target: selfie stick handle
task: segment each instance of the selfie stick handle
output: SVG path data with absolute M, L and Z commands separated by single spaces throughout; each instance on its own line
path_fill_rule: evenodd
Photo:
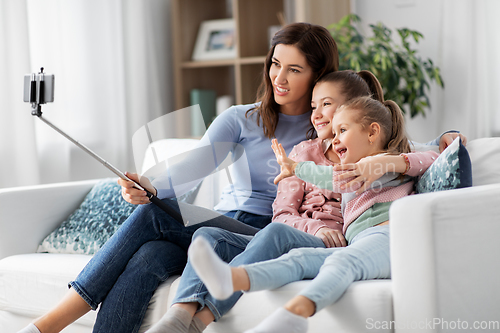
M 135 181 L 126 176 L 125 174 L 110 164 L 84 145 L 67 134 L 49 121 L 42 117 L 41 110 L 41 105 L 37 105 L 37 109 L 32 111 L 32 114 L 35 115 L 44 122 L 63 136 L 97 160 L 107 168 L 114 173 L 120 178 L 128 181 L 132 181 L 135 183 L 135 187 L 146 192 L 147 196 L 149 200 L 167 213 L 172 217 L 178 222 L 184 226 L 184 222 L 180 213 L 157 197 L 157 196 L 150 192 Z

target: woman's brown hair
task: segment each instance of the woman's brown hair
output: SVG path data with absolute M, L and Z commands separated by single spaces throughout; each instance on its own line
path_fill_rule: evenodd
M 273 87 L 269 74 L 272 63 L 272 59 L 276 45 L 282 44 L 295 46 L 306 57 L 308 64 L 312 69 L 314 75 L 313 84 L 324 74 L 330 72 L 337 71 L 339 66 L 339 60 L 337 46 L 329 31 L 324 27 L 307 23 L 292 23 L 284 27 L 275 34 L 271 42 L 271 47 L 266 57 L 263 73 L 263 79 L 259 88 L 257 97 L 257 101 L 260 105 L 247 111 L 247 116 L 257 112 L 257 125 L 262 120 L 264 135 L 269 138 L 273 138 L 278 122 L 280 109 L 274 98 Z M 312 94 L 313 85 L 309 93 Z
M 335 83 L 337 84 L 341 95 L 348 101 L 357 97 L 365 96 L 369 96 L 381 102 L 384 101 L 383 91 L 380 83 L 374 74 L 369 71 L 365 70 L 358 72 L 350 70 L 345 70 L 341 71 L 331 72 L 324 75 L 318 79 L 317 84 L 324 82 Z M 316 137 L 316 132 L 313 126 L 307 133 L 307 138 L 311 139 Z
M 349 112 L 357 112 L 357 122 L 361 124 L 364 128 L 368 128 L 373 123 L 378 123 L 381 128 L 383 147 L 384 150 L 391 154 L 396 154 L 407 153 L 411 150 L 409 141 L 406 133 L 403 114 L 397 103 L 391 100 L 382 102 L 367 96 L 358 97 L 347 102 L 342 106 L 342 111 L 349 110 Z

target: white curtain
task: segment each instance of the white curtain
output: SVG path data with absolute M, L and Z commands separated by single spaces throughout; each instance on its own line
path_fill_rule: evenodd
M 443 96 L 443 104 L 444 110 L 441 121 L 449 127 L 459 129 L 471 139 L 483 137 L 500 136 L 500 38 L 498 34 L 500 30 L 500 21 L 498 17 L 500 13 L 500 0 L 443 0 L 442 40 L 442 69 L 446 84 Z
M 22 93 L 23 81 L 23 75 L 30 71 L 29 58 L 29 51 L 26 2 L 16 0 L 2 1 L 0 3 L 0 62 L 2 69 L 2 79 L 0 79 L 0 154 L 1 158 L 0 169 L 0 187 L 7 187 L 39 183 L 39 167 L 35 143 L 34 125 L 28 106 L 23 103 Z
M 124 170 L 135 171 L 131 147 L 131 139 L 134 132 L 148 122 L 172 110 L 171 74 L 170 57 L 169 0 L 0 0 L 0 41 L 2 45 L 0 53 L 0 62 L 9 72 L 0 82 L 0 114 L 2 125 L 0 148 L 4 162 L 0 170 L 0 187 L 106 177 L 115 177 L 109 171 L 45 124 L 31 116 L 29 105 L 22 103 L 22 79 L 25 73 L 38 72 L 43 66 L 46 73 L 55 73 L 55 101 L 42 107 L 44 117 L 111 163 Z

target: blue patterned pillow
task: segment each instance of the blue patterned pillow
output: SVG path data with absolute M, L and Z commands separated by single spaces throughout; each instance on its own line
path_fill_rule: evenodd
M 470 157 L 466 149 L 462 144 L 460 139 L 458 137 L 454 142 L 447 147 L 421 177 L 416 184 L 416 193 L 422 193 L 439 191 L 458 188 L 468 187 L 472 186 L 472 170 Z
M 118 229 L 121 225 L 135 209 L 138 206 L 127 203 L 121 196 L 121 188 L 117 183 L 116 179 L 106 179 L 97 183 L 87 195 L 78 209 L 74 212 L 55 230 L 42 241 L 38 248 L 37 252 L 81 254 L 94 255 L 104 244 Z M 189 203 L 193 202 L 199 190 L 201 182 L 197 187 L 176 199 L 179 201 Z
M 106 179 L 97 183 L 87 195 L 78 209 L 74 212 L 55 230 L 42 241 L 37 252 L 62 253 L 85 254 L 91 255 L 98 251 L 104 243 L 108 240 L 135 209 L 138 206 L 130 204 L 122 199 L 120 191 L 121 187 L 117 184 L 116 179 Z

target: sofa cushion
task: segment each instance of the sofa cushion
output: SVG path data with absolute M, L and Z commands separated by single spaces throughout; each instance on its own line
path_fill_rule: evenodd
M 138 206 L 130 204 L 122 199 L 120 190 L 121 188 L 117 183 L 116 179 L 105 179 L 96 184 L 88 194 L 78 209 L 74 212 L 55 230 L 42 241 L 37 252 L 85 254 L 91 255 L 98 251 L 102 246 L 114 233 L 134 210 Z
M 339 301 L 320 311 L 308 320 L 310 332 L 394 332 L 390 327 L 393 320 L 392 285 L 392 280 L 382 279 L 384 280 L 371 280 L 354 282 L 346 291 Z M 283 306 L 286 302 L 299 293 L 310 281 L 305 280 L 290 283 L 274 290 L 267 290 L 249 293 L 245 293 L 231 310 L 218 321 L 209 325 L 203 333 L 238 333 L 254 327 L 279 307 Z M 168 300 L 169 305 L 174 298 L 179 282 L 178 278 L 172 285 Z
M 0 310 L 29 317 L 38 317 L 45 313 L 57 304 L 68 291 L 68 282 L 74 279 L 92 257 L 87 255 L 34 253 L 11 256 L 0 260 Z M 96 317 L 96 311 L 91 311 L 79 320 L 79 323 L 92 327 Z
M 28 317 L 28 323 L 45 313 L 56 305 L 68 291 L 68 282 L 74 280 L 91 258 L 87 255 L 35 253 L 11 256 L 0 260 L 0 318 L 18 318 L 18 321 Z M 179 276 L 173 276 L 159 286 L 151 299 L 142 325 L 139 332 L 144 332 L 160 319 L 167 310 L 170 287 L 172 283 Z M 94 324 L 98 311 L 91 311 L 77 321 L 78 326 L 72 325 L 68 331 L 77 331 L 81 327 L 89 328 L 83 331 L 90 332 Z M 16 330 L 22 328 L 16 326 Z
M 472 186 L 472 176 L 471 161 L 466 148 L 462 145 L 461 141 L 458 137 L 447 147 L 421 177 L 416 184 L 416 193 L 424 193 Z

